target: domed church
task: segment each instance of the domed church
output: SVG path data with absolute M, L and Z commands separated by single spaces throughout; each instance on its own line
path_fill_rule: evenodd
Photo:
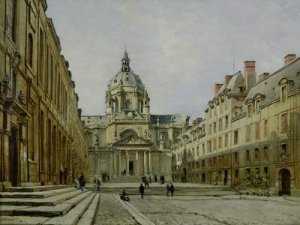
M 91 182 L 96 176 L 99 177 L 104 181 L 135 181 L 139 180 L 141 176 L 145 175 L 158 176 L 156 177 L 164 176 L 166 181 L 170 181 L 172 168 L 171 161 L 171 150 L 173 141 L 178 135 L 186 130 L 190 118 L 186 115 L 158 115 L 150 114 L 150 100 L 149 95 L 139 75 L 135 74 L 130 67 L 130 59 L 126 50 L 121 61 L 121 70 L 109 81 L 106 92 L 105 103 L 106 110 L 104 115 L 88 115 L 82 116 L 85 130 L 88 136 L 89 150 L 89 176 Z

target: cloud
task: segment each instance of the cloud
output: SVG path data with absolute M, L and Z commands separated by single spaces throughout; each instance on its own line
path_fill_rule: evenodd
M 224 76 L 243 69 L 243 61 L 250 59 L 257 61 L 257 74 L 264 72 L 273 72 L 283 66 L 283 57 L 288 53 L 300 53 L 298 42 L 300 38 L 300 32 L 297 28 L 300 20 L 299 6 L 300 2 L 296 0 L 284 1 L 275 0 L 271 1 L 262 1 L 230 0 L 226 1 L 210 0 L 191 0 L 187 1 L 177 0 L 148 1 L 144 0 L 118 0 L 114 1 L 104 0 L 50 0 L 48 4 L 48 16 L 52 17 L 58 34 L 60 36 L 63 52 L 70 65 L 80 99 L 79 105 L 83 108 L 83 114 L 105 114 L 104 97 L 108 82 L 120 69 L 123 52 L 126 44 L 131 60 L 131 66 L 135 73 L 139 74 L 149 93 L 151 100 L 151 112 L 157 114 L 185 113 L 195 117 L 203 116 L 206 105 L 213 95 L 213 85 L 217 82 L 223 82 Z

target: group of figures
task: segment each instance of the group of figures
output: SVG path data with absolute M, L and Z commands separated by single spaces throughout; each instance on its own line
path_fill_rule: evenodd
M 173 197 L 174 195 L 174 193 L 175 189 L 173 184 L 172 183 L 168 183 L 166 187 L 167 191 L 167 195 L 169 198 L 169 196 Z M 128 195 L 128 193 L 126 193 L 126 189 L 123 189 L 122 193 L 120 194 L 120 198 L 124 201 L 130 201 L 130 199 Z M 139 187 L 139 191 L 142 199 L 144 198 L 144 196 L 146 185 L 145 187 L 144 183 L 141 183 Z
M 82 191 L 84 190 L 86 182 L 85 178 L 83 173 L 81 172 L 79 176 L 77 175 L 74 180 L 75 184 L 75 188 L 78 189 L 80 189 Z

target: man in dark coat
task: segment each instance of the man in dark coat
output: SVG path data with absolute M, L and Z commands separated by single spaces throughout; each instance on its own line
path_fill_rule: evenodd
M 173 184 L 171 182 L 170 189 L 171 197 L 173 197 L 174 189 L 175 191 Z
M 145 188 L 141 182 L 139 189 L 141 196 L 142 200 L 143 199 L 144 193 Z
M 85 186 L 86 181 L 85 180 L 83 173 L 81 171 L 81 174 L 78 180 L 79 180 L 80 188 L 82 190 L 82 192 Z

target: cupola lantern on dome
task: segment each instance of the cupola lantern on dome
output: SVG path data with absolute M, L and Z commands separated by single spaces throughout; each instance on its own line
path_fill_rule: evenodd
M 122 59 L 122 66 L 121 71 L 124 72 L 129 72 L 130 70 L 130 65 L 129 67 L 130 60 L 128 56 L 127 50 L 125 50 L 124 55 Z

